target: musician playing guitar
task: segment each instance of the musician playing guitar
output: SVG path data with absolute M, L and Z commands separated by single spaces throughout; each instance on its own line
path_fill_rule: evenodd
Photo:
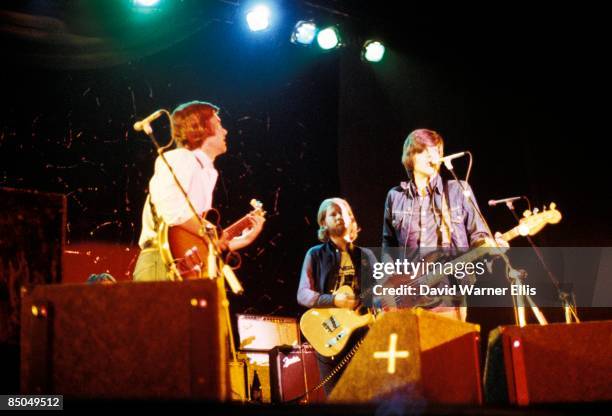
M 384 251 L 390 248 L 403 248 L 403 256 L 407 252 L 420 250 L 421 255 L 424 251 L 440 248 L 464 250 L 473 247 L 509 247 L 497 232 L 494 241 L 485 224 L 466 197 L 460 184 L 454 180 L 443 180 L 439 174 L 440 165 L 439 160 L 443 155 L 443 139 L 437 132 L 425 129 L 419 129 L 410 133 L 403 144 L 402 163 L 408 174 L 409 181 L 393 188 L 388 192 L 385 204 L 382 245 Z M 432 311 L 457 319 L 465 320 L 466 316 L 465 299 L 460 299 L 458 304 L 437 306 Z M 470 198 L 475 199 L 468 184 L 464 183 Z
M 360 302 L 359 298 L 362 268 L 366 270 L 376 261 L 371 251 L 358 247 L 353 243 L 357 237 L 359 229 L 351 208 L 345 200 L 338 198 L 331 198 L 323 201 L 318 209 L 317 220 L 319 226 L 318 237 L 322 244 L 313 247 L 308 250 L 303 263 L 297 296 L 298 304 L 310 308 L 339 308 L 356 309 Z M 318 354 L 321 378 L 325 379 L 350 349 L 350 345 L 335 357 L 325 357 Z M 324 387 L 328 395 L 342 373 L 338 372 Z M 343 291 L 335 293 L 341 287 L 351 287 L 354 295 Z
M 213 192 L 219 174 L 214 166 L 215 159 L 227 151 L 226 137 L 228 131 L 222 126 L 218 107 L 206 102 L 192 101 L 179 106 L 172 112 L 173 132 L 178 148 L 163 153 L 185 191 L 196 212 L 201 216 L 211 209 Z M 142 220 L 142 229 L 139 241 L 141 249 L 133 274 L 134 281 L 145 281 L 170 280 L 172 276 L 162 259 L 158 245 L 158 234 L 160 221 L 171 227 L 178 227 L 195 236 L 201 234 L 201 222 L 193 213 L 185 197 L 180 190 L 167 166 L 157 157 L 154 174 L 149 183 L 149 193 L 143 209 Z M 252 215 L 248 217 L 251 224 L 245 232 L 231 239 L 221 235 L 220 241 L 221 249 L 238 250 L 251 244 L 262 230 L 264 220 L 263 216 Z

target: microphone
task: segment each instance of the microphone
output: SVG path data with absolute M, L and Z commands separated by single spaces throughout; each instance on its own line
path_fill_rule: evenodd
M 460 152 L 456 153 L 433 160 L 432 163 L 439 166 L 443 163 L 446 167 L 447 169 L 452 170 L 453 168 L 451 161 L 455 159 L 459 158 L 465 155 L 467 152 L 463 151 L 465 152 Z
M 489 206 L 495 206 L 498 204 L 503 203 L 507 203 L 515 201 L 520 199 L 524 197 L 520 196 L 514 196 L 516 197 L 511 197 L 502 199 L 494 200 L 489 200 L 488 203 Z
M 445 156 L 441 158 L 436 158 L 438 159 L 433 162 L 436 164 L 440 164 L 445 163 L 448 161 L 450 161 L 460 157 L 462 157 L 464 156 L 466 152 L 459 152 L 449 155 Z
M 151 114 L 142 120 L 135 123 L 134 123 L 133 127 L 135 131 L 145 131 L 145 133 L 149 133 L 150 132 L 146 129 L 150 130 L 150 123 L 158 118 L 163 114 L 164 110 L 160 109 Z

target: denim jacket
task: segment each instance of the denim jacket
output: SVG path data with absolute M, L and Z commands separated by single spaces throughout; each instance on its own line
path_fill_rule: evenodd
M 310 248 L 306 254 L 301 273 L 297 296 L 298 304 L 307 307 L 333 307 L 333 290 L 337 280 L 339 272 L 341 257 L 340 251 L 332 241 L 327 242 Z M 355 282 L 358 294 L 361 283 L 362 272 L 371 268 L 376 259 L 370 250 L 351 245 L 348 251 L 355 268 Z
M 434 187 L 434 203 L 436 207 L 442 207 L 443 194 L 445 193 L 448 204 L 451 225 L 450 229 L 451 239 L 450 243 L 452 248 L 470 248 L 486 237 L 490 237 L 486 226 L 474 209 L 472 205 L 463 194 L 462 186 L 455 180 L 444 181 L 438 177 L 438 181 Z M 389 191 L 386 198 L 383 227 L 382 245 L 383 249 L 391 247 L 404 247 L 413 248 L 418 246 L 419 233 L 411 225 L 413 215 L 421 215 L 414 201 L 416 191 L 412 182 L 402 182 L 400 186 L 396 186 Z M 461 181 L 476 205 L 477 203 L 468 182 Z

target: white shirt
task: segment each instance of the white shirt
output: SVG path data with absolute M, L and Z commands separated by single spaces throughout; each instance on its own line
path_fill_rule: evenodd
M 193 215 L 182 193 L 176 184 L 169 170 L 159 156 L 155 163 L 154 173 L 149 184 L 149 195 L 143 209 L 142 220 L 142 229 L 138 244 L 142 249 L 146 241 L 156 238 L 153 219 L 148 198 L 150 198 L 155 207 L 157 214 L 167 225 L 179 225 L 190 219 Z M 192 151 L 184 148 L 177 148 L 163 154 L 173 169 L 176 176 L 188 195 L 190 200 L 196 211 L 200 215 L 211 208 L 214 188 L 218 177 L 218 172 L 215 168 L 212 160 L 200 148 Z

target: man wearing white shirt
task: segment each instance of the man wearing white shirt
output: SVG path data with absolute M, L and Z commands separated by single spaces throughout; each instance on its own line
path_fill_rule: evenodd
M 215 158 L 227 151 L 226 139 L 227 131 L 222 125 L 218 114 L 219 108 L 209 103 L 197 101 L 192 101 L 179 106 L 171 113 L 174 126 L 173 132 L 178 148 L 164 153 L 164 155 L 187 194 L 196 212 L 201 216 L 212 207 L 212 196 L 219 173 L 214 166 Z M 141 251 L 134 270 L 133 277 L 135 281 L 157 281 L 170 279 L 157 246 L 156 218 L 160 219 L 170 226 L 177 226 L 197 235 L 200 230 L 200 222 L 193 213 L 165 163 L 158 157 L 155 163 L 154 173 L 149 184 L 149 193 L 143 209 L 141 234 L 139 240 Z M 251 244 L 262 230 L 264 219 L 259 216 L 250 216 L 252 228 L 244 234 L 226 242 L 222 237 L 222 242 L 230 250 L 238 250 Z

